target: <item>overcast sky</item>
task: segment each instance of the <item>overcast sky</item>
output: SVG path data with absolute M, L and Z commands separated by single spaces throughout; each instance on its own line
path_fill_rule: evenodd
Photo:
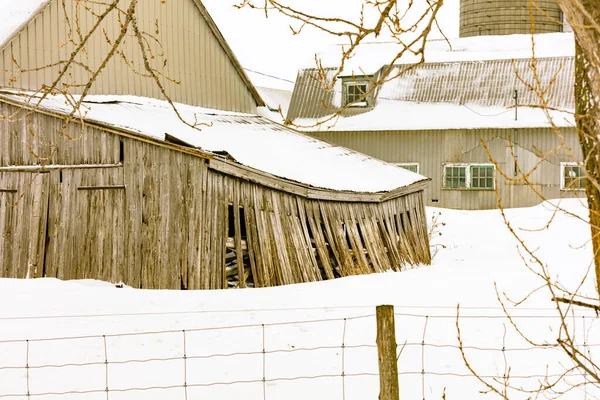
M 202 0 L 244 68 L 290 80 L 294 80 L 299 68 L 307 66 L 314 58 L 314 54 L 322 51 L 332 44 L 342 44 L 342 39 L 320 32 L 315 29 L 306 29 L 299 35 L 294 36 L 289 27 L 290 23 L 296 28 L 298 24 L 273 11 L 266 20 L 264 12 L 247 9 L 238 9 L 232 6 L 240 1 L 233 0 Z M 289 0 L 308 12 L 316 15 L 337 16 L 354 20 L 358 19 L 362 0 Z M 448 37 L 458 37 L 459 9 L 458 0 L 446 0 L 437 20 Z M 254 74 L 249 74 L 255 85 L 291 89 L 292 85 L 284 81 L 279 81 Z M 439 32 L 434 32 L 430 38 L 440 38 Z M 377 40 L 387 40 L 384 35 Z M 414 3 L 424 2 L 424 0 L 418 0 Z

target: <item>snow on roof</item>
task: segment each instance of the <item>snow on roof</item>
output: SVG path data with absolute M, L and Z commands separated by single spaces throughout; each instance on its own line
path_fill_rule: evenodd
M 1 0 L 2 4 L 0 14 L 0 48 L 2 48 L 13 36 L 16 33 L 36 15 L 37 15 L 39 11 L 48 4 L 50 0 Z
M 510 117 L 510 107 L 515 103 L 514 94 L 516 89 L 519 104 L 533 106 L 540 104 L 539 96 L 524 83 L 535 83 L 531 61 L 533 40 L 537 60 L 535 70 L 543 88 L 547 89 L 545 99 L 551 107 L 566 111 L 552 113 L 556 126 L 573 126 L 573 117 L 568 113 L 574 110 L 573 86 L 574 82 L 574 39 L 572 33 L 551 34 L 494 36 L 475 37 L 451 40 L 452 50 L 446 41 L 433 41 L 428 43 L 425 64 L 419 65 L 384 83 L 376 92 L 372 110 L 345 110 L 335 124 L 327 123 L 317 128 L 305 128 L 310 131 L 383 130 L 459 129 L 549 127 L 549 123 L 545 114 L 537 109 L 522 107 L 518 121 Z M 299 72 L 294 94 L 287 117 L 300 127 L 311 126 L 342 108 L 343 94 L 342 82 L 338 78 L 332 91 L 326 91 L 314 77 L 314 70 L 306 69 Z M 351 58 L 343 75 L 360 74 L 379 76 L 378 72 L 390 61 L 398 45 L 377 43 L 360 46 L 355 56 Z M 339 57 L 330 52 L 324 64 L 329 79 L 333 78 L 336 69 L 328 66 L 339 64 Z M 417 61 L 413 55 L 401 59 L 395 68 Z M 432 114 L 443 118 L 431 118 Z M 404 114 L 408 118 L 397 118 Z
M 285 116 L 287 115 L 291 101 L 292 92 L 287 90 L 281 90 L 263 87 L 256 87 L 262 99 L 266 102 L 266 107 L 259 107 L 257 112 L 261 115 L 271 120 L 281 124 L 285 123 Z
M 306 131 L 371 131 L 394 130 L 427 130 L 503 128 L 529 128 L 548 127 L 552 126 L 543 110 L 538 108 L 518 107 L 518 119 L 515 120 L 515 108 L 470 106 L 455 104 L 433 103 L 421 103 L 380 100 L 377 106 L 369 112 L 355 116 L 341 117 L 314 127 L 320 121 L 325 119 L 297 118 L 294 123 Z M 573 114 L 568 112 L 548 111 L 555 126 L 560 127 L 574 127 L 575 123 Z
M 573 33 L 549 33 L 534 35 L 532 40 L 532 35 L 525 34 L 493 36 L 483 36 L 464 38 L 432 40 L 426 43 L 425 62 L 448 62 L 519 59 L 532 58 L 532 45 L 537 58 L 554 57 L 570 57 L 574 56 L 575 49 Z M 347 61 L 343 75 L 349 75 L 374 74 L 385 65 L 389 65 L 401 47 L 396 43 L 385 42 L 381 43 L 365 43 L 358 47 L 351 59 Z M 342 45 L 331 46 L 326 52 L 318 54 L 324 67 L 338 67 L 341 59 Z M 407 64 L 416 62 L 420 59 L 413 54 L 406 53 L 396 64 Z M 308 68 L 315 68 L 313 59 L 304 66 Z
M 292 95 L 292 92 L 287 90 L 280 90 L 271 88 L 261 87 L 257 87 L 257 89 L 264 100 L 268 107 L 274 110 L 280 108 L 284 114 L 287 114 Z
M 192 123 L 213 124 L 195 129 L 182 123 L 167 102 L 153 99 L 130 96 L 87 96 L 85 104 L 86 110 L 82 110 L 86 120 L 129 130 L 160 140 L 165 140 L 168 134 L 189 145 L 210 152 L 227 152 L 240 164 L 289 180 L 324 189 L 365 193 L 385 192 L 426 180 L 423 176 L 342 147 L 332 145 L 297 132 L 257 115 L 221 111 L 177 104 L 177 109 L 185 120 Z M 68 114 L 72 109 L 65 101 L 64 96 L 50 96 L 41 103 L 41 108 Z M 3 95 L 9 99 L 23 102 L 23 96 L 15 93 Z

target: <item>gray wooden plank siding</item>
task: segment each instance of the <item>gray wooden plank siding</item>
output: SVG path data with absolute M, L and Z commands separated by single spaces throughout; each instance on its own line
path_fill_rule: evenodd
M 43 277 L 44 254 L 43 250 L 46 234 L 46 225 L 45 220 L 48 204 L 48 174 L 25 172 L 0 172 L 0 277 L 23 278 Z
M 155 35 L 157 21 L 158 37 L 162 46 L 149 39 L 151 50 L 154 58 L 149 61 L 159 71 L 164 71 L 165 75 L 182 83 L 176 84 L 163 78 L 162 83 L 173 101 L 210 108 L 255 113 L 257 101 L 241 74 L 238 66 L 229 56 L 193 0 L 145 0 L 140 3 L 138 16 L 140 28 Z M 75 47 L 69 39 L 76 36 L 76 19 L 78 14 L 81 31 L 86 33 L 96 21 L 81 5 L 76 6 L 76 0 L 66 0 L 65 7 L 71 21 L 71 30 L 67 26 L 61 1 L 55 0 L 0 52 L 0 85 L 36 91 L 44 85 L 50 85 L 58 75 L 59 67 L 44 67 L 65 61 Z M 117 56 L 110 61 L 91 89 L 90 94 L 115 95 L 127 94 L 163 99 L 152 79 L 142 77 L 143 64 L 136 38 L 129 35 L 123 45 L 124 54 L 131 65 L 127 65 L 121 57 Z M 98 67 L 108 52 L 109 46 L 102 33 L 103 28 L 111 39 L 116 38 L 120 26 L 115 13 L 100 26 L 98 34 L 94 35 L 77 61 L 87 64 L 93 69 Z M 86 83 L 90 74 L 81 66 L 74 66 L 62 82 L 69 85 Z M 69 91 L 76 94 L 81 92 L 81 87 L 70 87 Z M 101 5 L 85 3 L 97 11 L 103 9 Z M 20 73 L 19 66 L 29 72 Z M 123 8 L 128 4 L 123 0 Z
M 74 122 L 64 126 L 62 118 L 38 112 L 27 115 L 16 106 L 0 102 L 0 112 L 14 117 L 2 121 L 0 127 L 0 260 L 0 277 L 46 276 L 64 279 L 100 279 L 113 282 L 121 281 L 134 287 L 160 289 L 224 289 L 231 285 L 230 239 L 238 253 L 233 258 L 242 261 L 236 265 L 238 277 L 251 274 L 254 287 L 283 285 L 386 270 L 400 270 L 409 265 L 431 262 L 421 189 L 378 203 L 318 200 L 271 188 L 214 170 L 209 163 L 209 155 L 162 142 L 153 142 L 122 132 L 105 130 Z M 231 235 L 230 213 L 237 209 L 240 228 Z M 48 158 L 37 156 L 47 143 L 51 151 Z
M 539 154 L 552 150 L 560 144 L 558 136 L 549 127 L 535 129 L 519 129 L 517 134 L 511 129 L 439 130 L 417 131 L 326 132 L 312 133 L 315 137 L 353 149 L 388 162 L 399 163 L 418 162 L 421 174 L 432 179 L 424 195 L 426 205 L 460 209 L 489 209 L 498 207 L 495 191 L 481 190 L 448 190 L 443 188 L 443 163 L 489 163 L 489 158 L 481 142 L 486 143 L 492 156 L 498 163 L 499 168 L 509 174 L 514 174 L 514 161 L 511 153 L 509 138 L 516 144 L 515 153 L 523 170 L 528 172 L 540 161 Z M 584 192 L 560 191 L 560 161 L 569 162 L 581 160 L 578 138 L 574 129 L 567 128 L 561 130 L 567 148 L 571 149 L 573 158 L 566 156 L 569 152 L 563 148 L 557 155 L 549 156 L 531 176 L 530 180 L 534 188 L 547 198 L 584 196 Z M 531 188 L 521 184 L 512 184 L 497 175 L 497 182 L 503 205 L 507 207 L 523 207 L 538 204 L 542 201 Z
M 487 35 L 530 34 L 532 29 L 532 23 L 530 13 L 530 7 L 535 21 L 535 33 L 561 32 L 561 26 L 555 21 L 560 21 L 561 11 L 555 0 L 536 0 L 532 7 L 530 0 L 491 0 L 487 1 L 475 0 L 460 0 L 460 37 Z

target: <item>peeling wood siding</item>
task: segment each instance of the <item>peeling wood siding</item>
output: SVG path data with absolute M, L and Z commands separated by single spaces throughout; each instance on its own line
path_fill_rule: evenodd
M 25 122 L 17 107 L 2 103 L 1 112 L 16 117 L 0 122 L 0 158 L 3 166 L 17 166 L 0 174 L 0 277 L 46 276 L 64 279 L 99 279 L 126 284 L 138 288 L 165 289 L 223 289 L 232 285 L 229 239 L 234 243 L 238 274 L 245 277 L 243 283 L 261 287 L 316 281 L 344 276 L 403 269 L 410 265 L 431 263 L 422 190 L 379 203 L 316 200 L 268 187 L 211 169 L 207 159 L 132 138 L 75 123 L 69 124 L 60 136 L 57 130 L 63 124 L 60 118 L 38 113 L 30 114 Z M 47 142 L 54 151 L 47 161 L 38 158 L 30 151 Z M 51 164 L 47 172 L 18 172 L 14 169 L 43 164 Z M 230 221 L 237 227 L 231 238 Z
M 531 34 L 532 24 L 530 14 L 530 0 L 493 0 L 489 1 L 473 0 L 460 0 L 460 37 L 487 35 Z M 555 21 L 560 21 L 561 11 L 555 0 L 536 0 L 532 11 L 535 22 L 535 33 L 542 33 L 561 32 L 561 26 Z
M 245 112 L 255 112 L 257 103 L 245 81 L 215 36 L 195 4 L 190 0 L 146 0 L 140 4 L 138 14 L 140 29 L 155 34 L 155 21 L 158 21 L 159 35 L 163 50 L 153 41 L 151 47 L 156 59 L 150 60 L 154 67 L 182 84 L 177 84 L 163 79 L 163 85 L 173 101 L 209 108 Z M 44 83 L 49 86 L 58 75 L 59 70 L 57 66 L 21 74 L 13 58 L 22 69 L 36 69 L 67 60 L 74 47 L 69 41 L 69 33 L 76 36 L 75 23 L 77 16 L 75 0 L 66 0 L 66 9 L 72 24 L 69 32 L 60 1 L 54 0 L 18 35 L 0 53 L 0 85 L 30 90 L 39 90 Z M 128 60 L 133 61 L 135 67 L 127 66 L 121 57 L 114 56 L 91 89 L 90 94 L 119 95 L 127 94 L 163 99 L 152 79 L 142 77 L 138 72 L 143 70 L 143 63 L 136 39 L 129 34 L 123 46 L 124 52 Z M 86 63 L 93 69 L 99 66 L 110 49 L 100 29 L 85 48 L 86 52 L 78 57 L 77 61 Z M 62 83 L 69 84 L 79 84 L 86 83 L 90 75 L 83 67 L 74 66 Z M 117 38 L 119 25 L 114 15 L 99 28 L 105 30 L 111 39 Z M 79 16 L 81 31 L 87 33 L 96 20 L 86 12 L 81 12 Z M 165 51 L 167 63 L 163 69 L 163 58 L 158 55 Z M 78 94 L 82 88 L 72 87 L 69 92 Z M 128 4 L 122 0 L 122 8 Z M 101 10 L 96 4 L 96 11 Z
M 512 175 L 514 171 L 514 162 L 510 149 L 509 137 L 517 145 L 515 152 L 524 171 L 530 171 L 539 161 L 538 153 L 552 150 L 559 145 L 559 137 L 549 128 L 538 129 L 520 129 L 516 135 L 513 129 L 398 131 L 339 132 L 316 133 L 312 135 L 320 139 L 356 150 L 385 161 L 396 163 L 419 162 L 419 173 L 432 179 L 431 183 L 425 191 L 425 205 L 459 209 L 492 209 L 498 207 L 495 191 L 455 190 L 442 189 L 443 163 L 489 163 L 489 159 L 480 141 L 484 141 L 501 169 Z M 561 129 L 567 147 L 573 151 L 573 158 L 567 156 L 567 150 L 562 150 L 559 154 L 548 157 L 532 175 L 531 180 L 535 188 L 546 198 L 585 196 L 585 192 L 560 191 L 560 161 L 581 161 L 581 155 L 577 135 L 574 129 Z M 502 203 L 505 207 L 525 207 L 539 204 L 541 200 L 532 189 L 526 186 L 508 183 L 502 178 L 498 176 L 496 181 L 501 195 Z

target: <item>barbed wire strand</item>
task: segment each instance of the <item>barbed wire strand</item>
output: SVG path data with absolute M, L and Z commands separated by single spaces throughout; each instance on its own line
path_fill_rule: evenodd
M 49 319 L 53 320 L 62 319 L 75 319 L 129 317 L 163 316 L 176 315 L 215 314 L 247 313 L 304 311 L 329 311 L 333 310 L 364 309 L 373 309 L 375 306 L 341 306 L 307 307 L 275 308 L 249 309 L 204 310 L 162 311 L 164 312 L 142 312 L 120 313 L 86 314 L 70 314 L 48 315 L 4 316 L 0 316 L 0 321 L 21 320 L 40 320 Z M 397 309 L 455 310 L 457 306 L 425 306 L 393 305 Z M 556 309 L 539 307 L 507 307 L 506 309 L 510 311 L 546 311 L 550 313 Z M 461 306 L 461 310 L 486 310 L 503 312 L 503 307 Z
M 265 379 L 266 383 L 286 382 L 304 380 L 331 379 L 341 377 L 337 374 L 324 374 L 320 375 L 289 377 L 284 377 Z M 221 382 L 188 383 L 188 387 L 202 388 L 200 387 L 226 386 L 246 384 L 259 384 L 263 382 L 262 378 L 253 380 L 241 380 Z M 183 388 L 183 385 L 167 385 L 163 386 L 156 386 L 125 388 L 114 388 L 109 390 L 109 392 L 116 393 L 123 393 L 127 392 L 178 389 Z M 511 379 L 548 379 L 564 377 L 568 378 L 579 377 L 583 377 L 583 373 L 574 373 L 566 374 L 551 374 L 511 375 Z M 106 392 L 106 389 L 91 389 L 89 390 L 75 390 L 60 392 L 48 392 L 32 393 L 31 396 L 56 396 L 82 394 L 97 394 Z M 465 374 L 446 372 L 427 372 L 427 375 L 476 379 L 472 374 Z M 379 377 L 379 374 L 375 372 L 362 372 L 358 373 L 346 373 L 345 377 Z M 15 397 L 27 397 L 27 394 L 12 393 L 8 394 L 0 394 L 0 398 Z M 400 376 L 420 375 L 421 371 L 406 371 L 397 373 Z M 502 377 L 498 375 L 479 375 L 484 379 L 501 379 Z
M 561 316 L 555 315 L 510 315 L 510 318 L 506 315 L 465 315 L 461 314 L 459 318 L 464 319 L 510 319 L 554 319 L 559 320 Z M 424 318 L 433 319 L 456 319 L 456 314 L 452 315 L 431 315 L 407 313 L 396 313 L 393 315 L 400 317 Z M 584 315 L 574 315 L 569 318 L 579 319 L 585 317 Z
M 329 322 L 343 321 L 345 318 L 332 318 L 328 319 L 324 319 L 297 321 L 290 321 L 259 324 L 229 325 L 230 326 L 209 327 L 185 329 L 189 332 L 194 332 L 213 331 L 231 329 L 259 328 L 264 325 L 272 327 L 277 326 L 310 324 L 315 324 Z M 57 341 L 66 340 L 80 340 L 107 337 L 122 337 L 135 336 L 154 335 L 174 333 L 179 333 L 181 329 L 175 330 L 165 330 L 153 331 L 133 332 L 98 335 L 86 335 L 44 338 L 28 339 L 32 342 Z M 354 320 L 375 317 L 375 314 L 367 314 L 358 316 L 346 317 L 347 320 Z M 0 340 L 0 344 L 15 343 L 25 343 L 25 339 L 10 339 L 6 340 Z
M 242 384 L 262 384 L 263 400 L 267 400 L 267 383 L 292 381 L 342 378 L 342 400 L 346 397 L 346 379 L 350 377 L 378 377 L 379 373 L 366 371 L 358 373 L 347 373 L 348 349 L 368 349 L 375 350 L 375 358 L 377 346 L 374 342 L 347 345 L 349 321 L 374 317 L 374 314 L 357 316 L 303 321 L 290 321 L 267 324 L 259 324 L 201 328 L 189 330 L 171 330 L 67 337 L 61 338 L 11 340 L 0 343 L 25 343 L 25 366 L 0 366 L 0 370 L 6 369 L 25 370 L 26 393 L 8 394 L 0 393 L 0 398 L 30 398 L 36 396 L 61 396 L 105 393 L 106 399 L 110 400 L 110 393 L 178 389 L 183 388 L 185 399 L 188 399 L 188 387 L 196 388 Z M 267 378 L 267 355 L 277 353 L 314 352 L 341 348 L 341 374 L 329 374 Z M 219 357 L 233 357 L 259 354 L 262 360 L 262 379 L 238 380 L 223 382 L 188 382 L 188 359 L 207 359 Z M 31 369 L 74 367 L 84 367 L 104 364 L 104 389 L 97 389 L 31 393 Z M 267 327 L 313 324 L 323 324 L 342 320 L 343 324 L 341 343 L 337 345 L 306 347 L 276 348 L 267 350 L 267 340 L 266 333 Z M 183 360 L 183 380 L 183 384 L 173 385 L 123 388 L 115 387 L 115 382 L 109 379 L 110 367 L 116 365 L 143 363 L 157 363 Z M 260 329 L 262 346 L 261 350 L 226 353 L 188 354 L 188 332 L 216 331 L 250 327 Z M 117 359 L 117 351 L 109 360 L 108 353 L 109 339 L 124 337 L 135 337 L 159 334 L 182 334 L 183 344 L 183 354 L 171 357 L 158 357 L 134 359 Z M 102 339 L 103 359 L 89 362 L 75 362 L 60 364 L 31 365 L 31 342 L 39 342 L 50 346 L 53 340 L 75 341 L 83 339 Z M 459 345 L 443 343 L 427 343 L 427 336 L 430 318 L 457 318 L 453 316 L 438 316 L 394 313 L 395 316 L 408 317 L 418 316 L 424 320 L 421 342 L 405 342 L 403 346 L 420 346 L 421 354 L 421 371 L 399 371 L 398 376 L 421 375 L 422 399 L 426 399 L 425 385 L 427 376 L 467 378 L 474 379 L 473 374 L 438 371 L 427 371 L 425 357 L 426 347 L 461 349 Z M 505 368 L 502 376 L 492 375 L 480 375 L 484 379 L 507 379 L 506 360 L 506 353 L 510 351 L 536 351 L 559 350 L 553 346 L 541 347 L 536 346 L 508 348 L 506 342 L 506 323 L 504 323 L 505 331 L 501 348 L 477 346 L 462 346 L 463 350 L 483 352 L 491 351 L 502 352 L 505 364 Z M 520 379 L 583 378 L 585 383 L 584 389 L 586 398 L 588 397 L 588 375 L 584 371 L 555 374 L 510 375 L 510 379 Z M 600 346 L 600 344 L 590 344 L 587 336 L 586 319 L 582 316 L 584 352 L 590 354 L 590 346 Z
M 216 358 L 243 356 L 262 355 L 263 350 L 251 352 L 240 352 L 217 354 L 195 355 L 186 354 L 186 359 L 191 360 L 198 360 Z M 182 357 L 155 357 L 144 359 L 131 359 L 115 361 L 108 361 L 108 365 L 122 365 L 140 363 L 163 362 L 182 360 Z M 73 367 L 95 366 L 106 365 L 105 360 L 93 362 L 55 364 L 33 365 L 29 365 L 28 369 L 66 368 Z M 323 350 L 328 350 L 341 349 L 341 346 L 318 346 L 309 348 L 297 348 L 270 350 L 263 352 L 266 354 L 274 354 L 302 352 L 309 352 Z M 355 349 L 366 348 L 375 349 L 378 347 L 373 344 L 364 344 L 360 345 L 345 345 L 345 349 Z M 23 366 L 1 366 L 0 370 L 8 370 L 23 369 Z

